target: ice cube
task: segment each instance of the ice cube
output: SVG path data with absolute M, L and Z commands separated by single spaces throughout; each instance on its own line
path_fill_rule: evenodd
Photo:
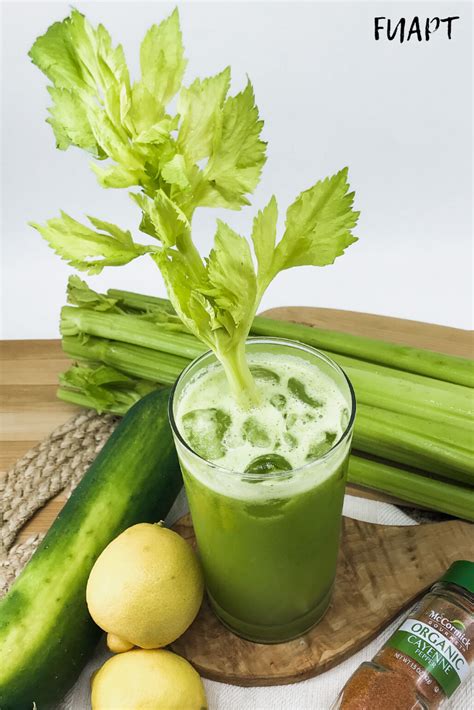
M 280 471 L 286 471 L 291 470 L 291 466 L 287 460 L 282 456 L 275 453 L 261 455 L 251 461 L 245 470 L 246 473 L 252 473 L 265 474 Z
M 327 431 L 324 434 L 323 438 L 316 442 L 310 445 L 307 456 L 306 455 L 306 460 L 311 460 L 316 459 L 321 457 L 331 449 L 334 442 L 337 436 L 336 432 L 331 432 Z
M 188 442 L 196 453 L 207 460 L 215 460 L 224 456 L 226 452 L 225 446 L 223 444 L 223 438 L 231 424 L 231 418 L 225 411 L 215 408 L 199 409 L 191 411 L 185 414 L 182 419 L 185 436 Z
M 298 420 L 298 416 L 296 414 L 292 413 L 287 416 L 286 421 L 286 426 L 287 430 L 291 430 L 294 427 Z
M 271 405 L 277 409 L 281 411 L 286 407 L 287 401 L 286 397 L 282 394 L 275 394 L 269 400 Z
M 314 408 L 318 408 L 323 406 L 323 402 L 311 396 L 307 391 L 304 383 L 296 378 L 292 377 L 288 381 L 288 389 L 291 394 L 296 398 Z
M 242 435 L 245 441 L 247 441 L 253 445 L 260 448 L 264 448 L 270 445 L 270 437 L 264 425 L 259 422 L 256 418 L 252 416 L 245 420 L 242 427 Z
M 257 365 L 251 365 L 250 369 L 255 379 L 276 384 L 280 383 L 280 376 L 276 373 L 264 367 Z
M 293 413 L 289 414 L 286 420 L 286 427 L 289 431 L 293 429 L 297 426 L 305 425 L 311 422 L 315 421 L 315 416 L 308 412 L 304 414 L 299 416 Z
M 298 445 L 298 441 L 296 437 L 292 434 L 288 432 L 284 432 L 283 438 L 287 446 L 290 450 L 291 451 L 295 449 Z

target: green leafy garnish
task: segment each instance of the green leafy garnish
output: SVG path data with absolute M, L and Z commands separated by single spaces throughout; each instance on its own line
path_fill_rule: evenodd
M 102 365 L 93 366 L 75 364 L 66 372 L 59 374 L 59 383 L 61 388 L 66 388 L 71 394 L 77 393 L 80 398 L 84 398 L 93 403 L 98 412 L 113 411 L 119 414 L 123 413 L 143 396 L 156 389 L 158 385 L 147 381 L 129 377 L 123 373 L 110 366 Z M 77 403 L 82 404 L 81 399 L 77 399 Z
M 190 218 L 197 206 L 204 205 L 237 209 L 248 202 L 247 195 L 256 188 L 265 159 L 265 143 L 259 139 L 263 123 L 259 120 L 251 85 L 234 97 L 228 95 L 231 69 L 227 68 L 217 76 L 195 81 L 188 87 L 181 86 L 186 65 L 177 9 L 159 25 L 153 25 L 146 34 L 140 49 L 141 77 L 132 84 L 122 46 L 113 47 L 111 38 L 103 25 L 93 28 L 79 11 L 73 10 L 68 18 L 51 26 L 34 44 L 29 54 L 32 60 L 46 75 L 53 85 L 48 88 L 53 102 L 48 121 L 53 129 L 59 149 L 75 146 L 85 150 L 99 161 L 110 160 L 104 168 L 94 163 L 92 167 L 102 186 L 114 188 L 139 187 L 152 199 L 161 188 Z M 178 113 L 170 114 L 168 104 L 178 93 Z M 238 150 L 233 150 L 233 140 L 238 144 Z M 196 165 L 204 159 L 204 167 Z
M 280 242 L 276 243 L 277 204 L 274 197 L 254 221 L 252 236 L 258 267 L 256 272 L 248 241 L 219 220 L 213 248 L 208 258 L 203 263 L 190 240 L 190 231 L 184 230 L 174 245 L 152 254 L 164 277 L 171 302 L 188 329 L 209 346 L 222 362 L 234 393 L 242 400 L 247 396 L 255 400 L 256 391 L 252 376 L 245 358 L 245 342 L 262 296 L 268 285 L 280 271 L 301 264 L 327 265 L 332 263 L 355 240 L 350 229 L 357 222 L 358 213 L 352 210 L 353 193 L 349 193 L 346 168 L 334 176 L 319 183 L 298 197 L 287 210 L 286 229 Z
M 99 231 L 94 230 L 80 223 L 62 211 L 60 217 L 48 220 L 44 226 L 34 223 L 30 224 L 38 230 L 55 252 L 75 268 L 93 274 L 100 273 L 104 266 L 118 266 L 126 264 L 137 257 L 153 250 L 153 247 L 149 247 L 135 243 L 129 231 L 125 231 L 114 225 L 92 217 L 88 219 Z
M 286 214 L 285 231 L 281 240 L 275 249 L 277 210 L 276 199 L 272 198 L 264 211 L 259 213 L 254 222 L 252 237 L 258 261 L 258 277 L 260 288 L 263 291 L 279 271 L 302 265 L 324 266 L 333 263 L 337 257 L 343 254 L 346 248 L 357 240 L 352 234 L 351 229 L 356 225 L 359 213 L 352 210 L 354 193 L 349 191 L 349 185 L 347 179 L 348 169 L 344 168 L 336 174 L 317 183 L 312 187 L 301 193 L 295 201 L 288 209 Z
M 53 249 L 75 269 L 98 274 L 104 266 L 123 265 L 148 252 L 161 271 L 172 305 L 185 327 L 215 352 L 224 367 L 234 395 L 243 403 L 258 401 L 257 389 L 245 356 L 245 341 L 265 289 L 280 272 L 294 266 L 332 264 L 356 238 L 351 234 L 359 214 L 352 209 L 354 194 L 349 189 L 346 168 L 301 193 L 287 211 L 284 235 L 277 240 L 278 207 L 275 197 L 255 216 L 251 237 L 256 264 L 248 240 L 219 220 L 212 250 L 203 260 L 192 238 L 192 217 L 197 207 L 222 207 L 240 209 L 258 184 L 265 159 L 266 144 L 261 140 L 262 127 L 251 83 L 234 96 L 229 96 L 230 68 L 184 87 L 182 83 L 186 65 L 177 9 L 159 25 L 150 27 L 140 47 L 141 77 L 132 83 L 121 45 L 115 47 L 103 25 L 93 28 L 76 9 L 67 19 L 50 27 L 34 44 L 29 55 L 51 82 L 50 121 L 60 150 L 75 146 L 88 152 L 98 161 L 91 166 L 103 187 L 139 189 L 130 195 L 141 211 L 140 231 L 155 240 L 151 245 L 136 243 L 130 232 L 97 218 L 89 218 L 93 229 L 64 214 L 41 225 L 34 224 Z M 170 111 L 169 102 L 177 95 L 177 113 Z M 120 308 L 120 304 L 101 303 L 104 310 Z
M 67 299 L 69 304 L 92 309 L 99 312 L 122 312 L 118 303 L 118 299 L 94 292 L 85 282 L 75 275 L 70 275 L 67 286 Z

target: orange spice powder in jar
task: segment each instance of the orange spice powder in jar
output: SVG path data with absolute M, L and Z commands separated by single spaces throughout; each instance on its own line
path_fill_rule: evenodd
M 411 611 L 405 620 L 371 661 L 362 664 L 348 680 L 332 710 L 437 710 L 471 674 L 474 663 L 474 562 L 456 561 Z

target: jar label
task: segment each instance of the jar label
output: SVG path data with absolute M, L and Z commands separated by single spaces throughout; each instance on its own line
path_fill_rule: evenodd
M 445 636 L 429 625 L 417 619 L 408 618 L 392 636 L 387 645 L 400 651 L 419 663 L 438 683 L 449 698 L 465 678 L 469 677 L 469 664 L 462 652 Z

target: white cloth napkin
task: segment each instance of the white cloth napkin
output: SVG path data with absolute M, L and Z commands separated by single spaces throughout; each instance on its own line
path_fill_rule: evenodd
M 370 660 L 399 624 L 399 618 L 363 649 L 336 667 L 314 678 L 296 684 L 267 687 L 244 688 L 211 681 L 204 679 L 204 683 L 210 710 L 329 710 L 340 690 L 348 678 L 363 661 Z M 344 514 L 349 517 L 369 522 L 390 525 L 406 525 L 413 524 L 412 520 L 395 506 L 347 495 L 344 506 Z M 90 710 L 90 676 L 110 655 L 102 641 L 91 660 L 66 698 L 60 710 Z M 472 710 L 474 706 L 474 677 L 465 682 L 446 706 L 446 710 Z M 188 511 L 185 496 L 182 492 L 175 503 L 166 521 L 170 525 Z

